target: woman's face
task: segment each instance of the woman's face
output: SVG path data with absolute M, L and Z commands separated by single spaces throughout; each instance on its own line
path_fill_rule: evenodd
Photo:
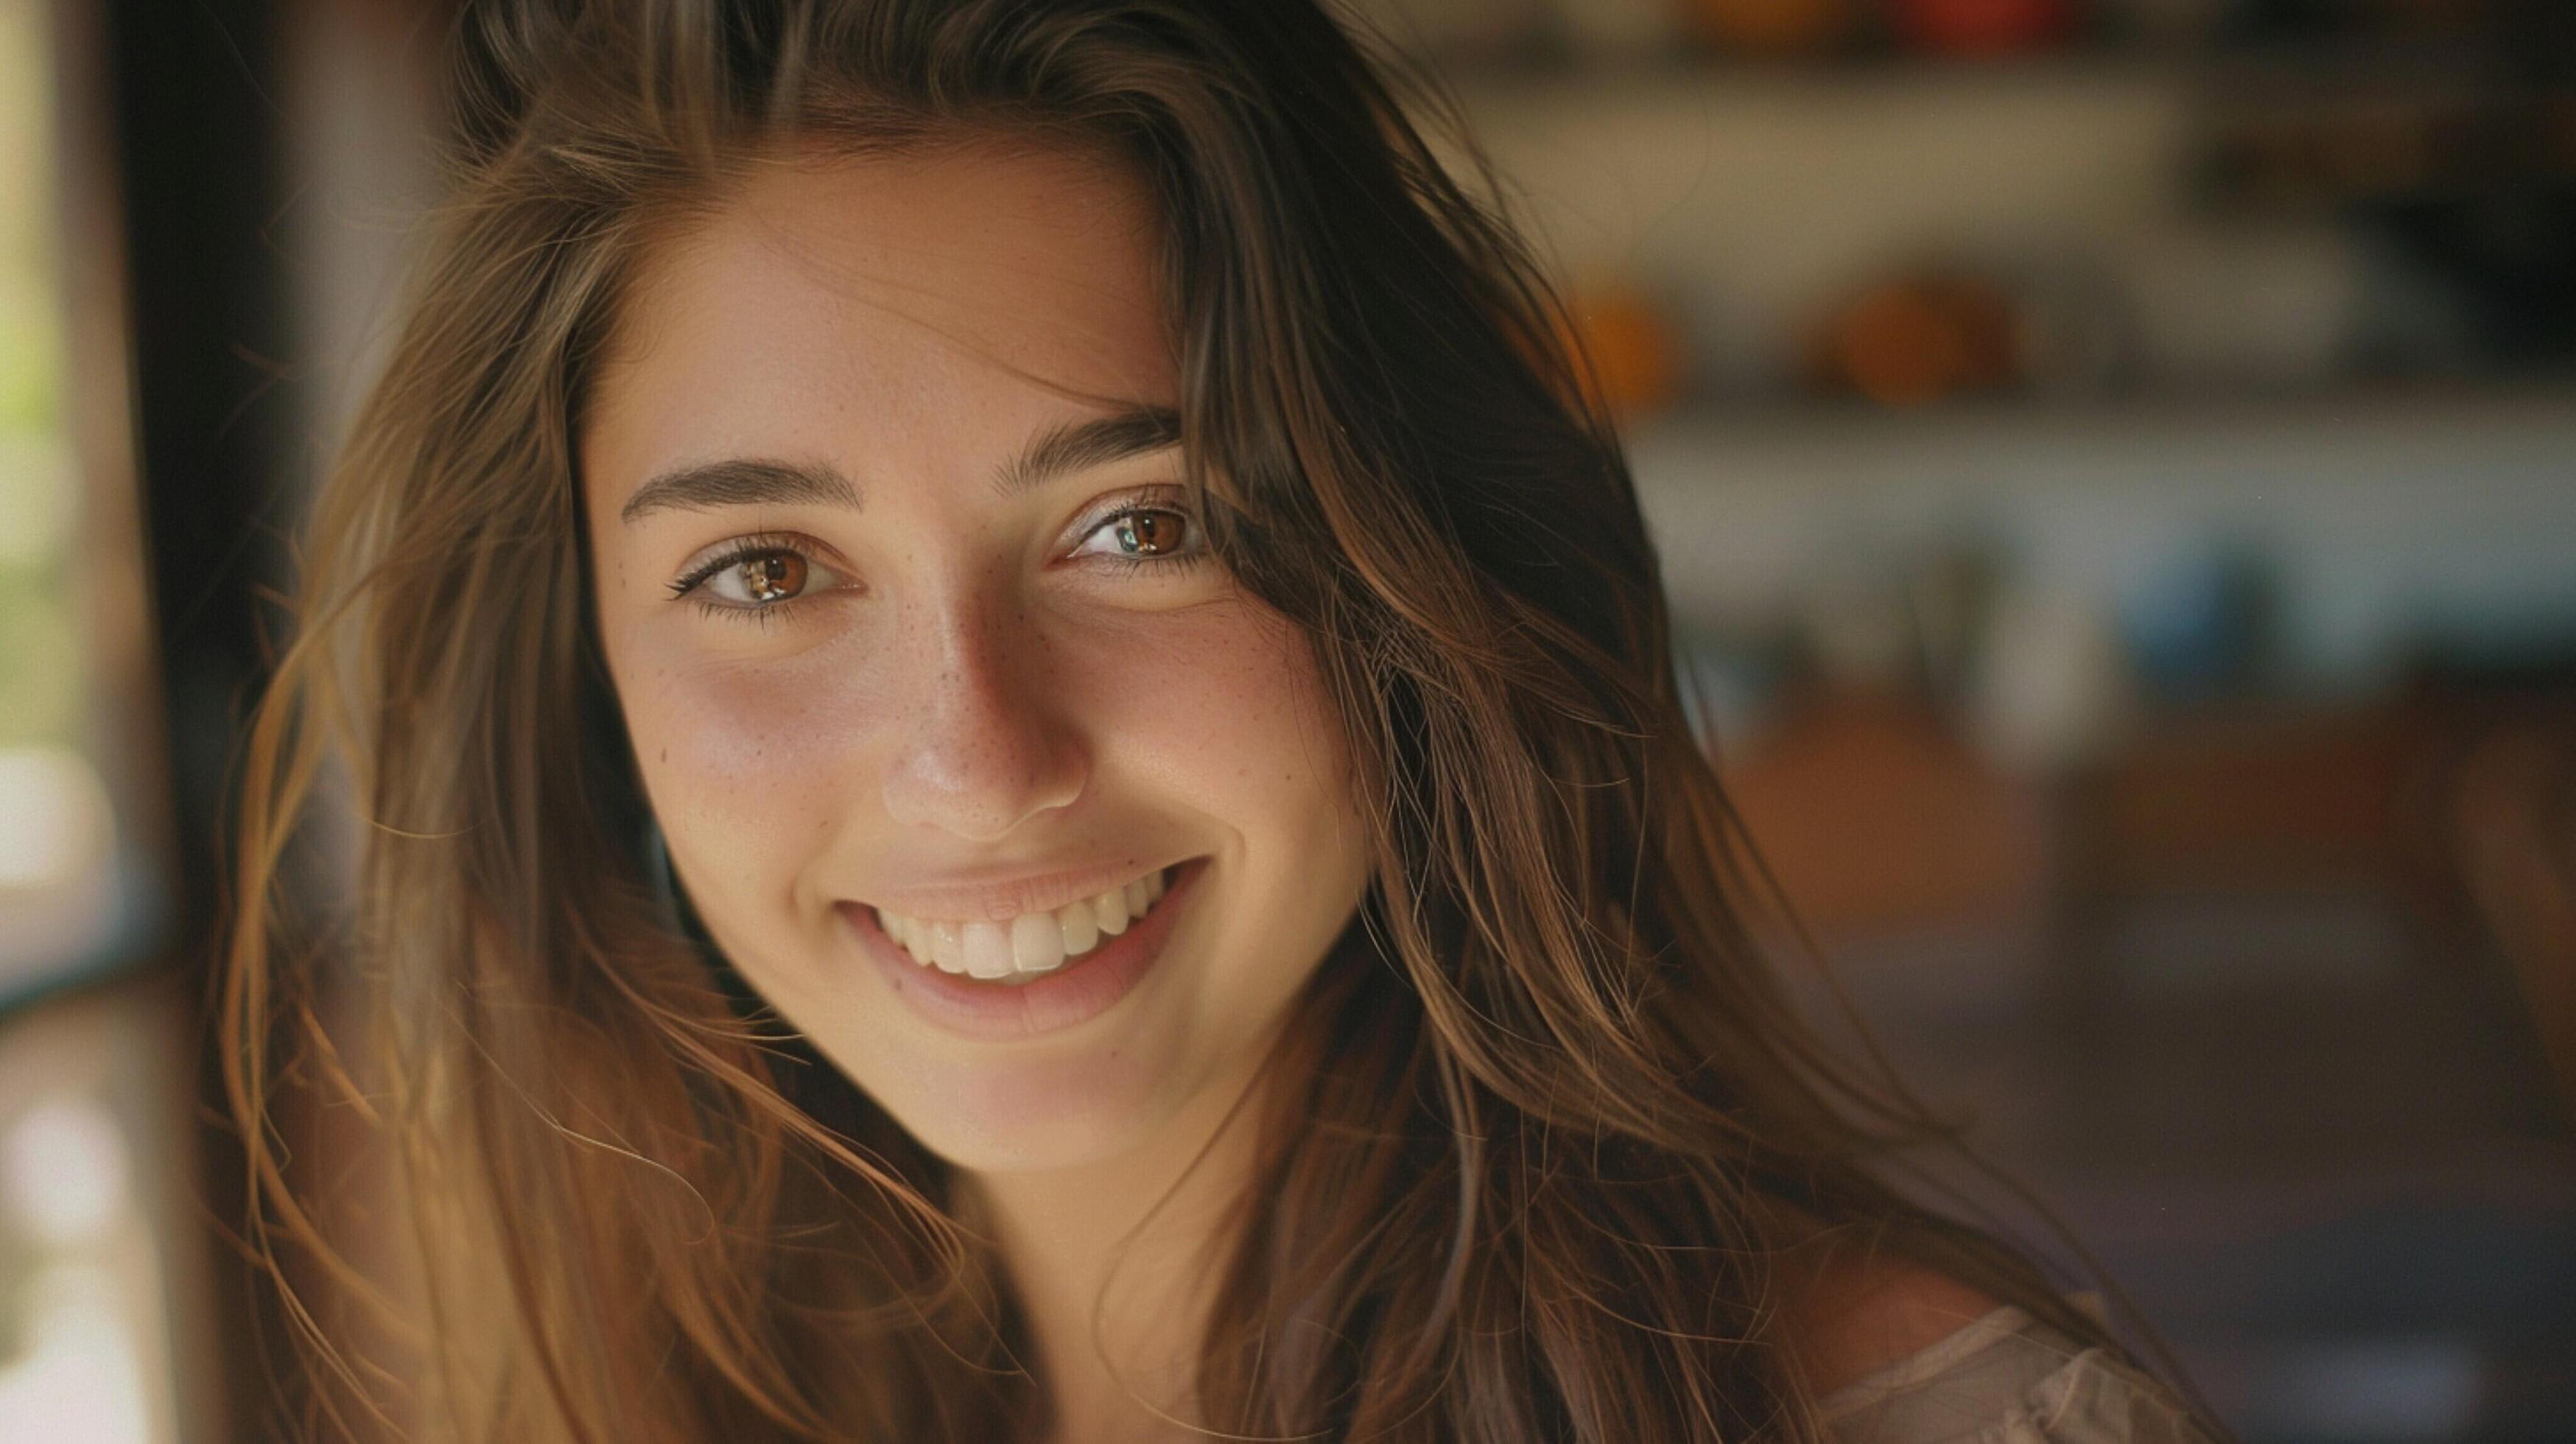
M 1230 580 L 1184 507 L 1171 414 L 1180 393 L 1161 308 L 1149 196 L 1124 170 L 1073 154 L 976 150 L 762 169 L 718 212 L 659 250 L 631 293 L 579 438 L 601 637 L 652 806 L 689 899 L 745 979 L 925 1146 L 970 1169 L 1037 1170 L 1111 1157 L 1246 1070 L 1353 912 L 1368 876 L 1362 828 L 1305 636 Z

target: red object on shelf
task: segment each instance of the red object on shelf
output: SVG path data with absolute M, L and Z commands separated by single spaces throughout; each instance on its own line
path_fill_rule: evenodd
M 1893 0 L 1892 11 L 1899 34 L 1918 48 L 1953 54 L 2003 54 L 2046 46 L 2062 40 L 2072 28 L 2076 10 L 2073 0 Z

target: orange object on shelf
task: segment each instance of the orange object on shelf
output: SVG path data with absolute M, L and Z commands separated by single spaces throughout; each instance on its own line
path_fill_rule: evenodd
M 1847 387 L 1887 406 L 1918 406 L 1960 393 L 1996 389 L 2015 378 L 2018 366 L 2011 301 L 1998 287 L 1972 277 L 1931 275 L 1905 279 L 1870 289 L 1843 310 L 1828 327 L 1819 349 L 1816 366 L 1826 384 Z
M 1675 327 L 1649 299 L 1625 285 L 1576 290 L 1567 300 L 1571 328 L 1566 340 L 1591 360 L 1599 399 L 1616 420 L 1634 419 L 1665 407 L 1679 394 L 1684 376 L 1683 344 Z
M 1818 53 L 1838 48 L 1851 30 L 1852 11 L 1848 0 L 1691 0 L 1690 8 L 1701 32 L 1723 50 L 1769 56 L 1784 56 Z

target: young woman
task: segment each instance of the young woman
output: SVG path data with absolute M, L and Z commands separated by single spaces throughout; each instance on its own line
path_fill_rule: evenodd
M 235 1103 L 265 1188 L 264 1238 L 312 1248 L 386 1315 L 379 1349 L 312 1327 L 325 1404 L 472 1440 L 1257 1440 L 2200 1439 L 2188 1413 L 2012 1252 L 1911 1202 L 1883 1177 L 1890 1150 L 1932 1132 L 1902 1094 L 1827 1057 L 1754 943 L 1752 863 L 1681 706 L 1657 569 L 1622 459 L 1524 249 L 1434 162 L 1384 75 L 1308 0 L 561 0 L 470 10 L 460 35 L 455 196 L 430 229 L 390 359 L 314 517 L 303 624 L 258 721 L 228 1001 Z M 348 1096 L 399 1145 L 409 1255 L 365 1277 L 269 1142 L 272 1090 L 356 1055 Z M 332 947 L 288 945 L 278 878 L 336 757 L 364 828 L 352 926 Z

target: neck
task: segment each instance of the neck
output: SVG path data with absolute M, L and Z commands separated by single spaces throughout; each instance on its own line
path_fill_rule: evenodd
M 1193 1376 L 1217 1277 L 1226 1257 L 1231 1210 L 1248 1185 L 1255 1161 L 1256 1117 L 1249 1100 L 1228 1119 L 1228 1110 L 1250 1085 L 1249 1077 L 1204 1089 L 1171 1123 L 1124 1153 L 1073 1168 L 1034 1173 L 978 1173 L 972 1178 L 1025 1311 L 1054 1407 L 1050 1444 L 1090 1444 L 1195 1437 L 1172 1420 L 1194 1421 Z

